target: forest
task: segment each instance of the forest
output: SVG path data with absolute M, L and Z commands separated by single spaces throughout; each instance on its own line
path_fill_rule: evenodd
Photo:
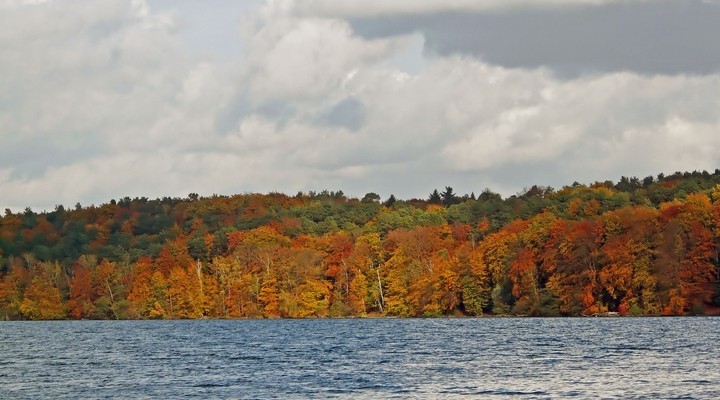
M 342 191 L 300 192 L 293 196 L 277 193 L 202 197 L 192 192 L 185 198 L 123 198 L 99 205 L 66 207 L 59 205 L 51 212 L 6 211 L 0 219 L 0 320 L 89 319 L 304 318 L 343 317 L 539 316 L 656 315 L 712 315 L 720 313 L 718 275 L 720 271 L 720 171 L 688 172 L 585 184 L 576 183 L 557 189 L 537 185 L 505 198 L 489 190 L 459 196 L 451 187 L 433 191 L 424 199 L 403 200 L 369 193 L 362 198 L 348 198 Z

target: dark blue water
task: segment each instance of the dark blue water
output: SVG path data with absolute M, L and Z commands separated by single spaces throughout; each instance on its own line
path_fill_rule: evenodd
M 512 319 L 409 319 L 182 321 L 81 321 L 0 323 L 0 398 L 255 398 L 261 399 L 322 398 L 567 398 L 720 398 L 720 318 Z

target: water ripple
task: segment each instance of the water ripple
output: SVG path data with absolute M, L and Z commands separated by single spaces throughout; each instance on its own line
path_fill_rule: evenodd
M 328 398 L 332 399 L 423 398 L 462 399 L 466 398 L 529 399 L 564 398 L 677 398 L 720 399 L 720 360 L 713 355 L 720 341 L 720 318 L 516 319 L 496 319 L 386 319 L 238 321 L 108 321 L 0 322 L 0 398 L 216 398 L 267 399 Z

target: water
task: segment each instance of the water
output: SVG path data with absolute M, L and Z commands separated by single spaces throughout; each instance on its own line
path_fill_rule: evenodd
M 720 318 L 503 319 L 408 319 L 184 321 L 102 321 L 0 322 L 0 398 L 234 398 L 261 399 L 328 398 L 367 399 L 388 398 L 509 398 L 518 399 L 569 398 L 720 398 Z

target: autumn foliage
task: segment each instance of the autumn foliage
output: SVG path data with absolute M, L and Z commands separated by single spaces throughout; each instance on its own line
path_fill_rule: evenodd
M 311 317 L 390 316 L 400 317 L 477 315 L 579 316 L 616 312 L 623 315 L 673 315 L 714 313 L 720 304 L 718 285 L 720 228 L 720 173 L 713 173 L 688 173 L 642 180 L 624 178 L 618 183 L 575 184 L 559 190 L 536 187 L 505 199 L 487 190 L 478 196 L 456 196 L 451 189 L 432 193 L 429 200 L 378 202 L 376 194 L 359 200 L 345 197 L 341 192 L 301 193 L 293 197 L 280 194 L 148 199 L 123 199 L 98 206 L 66 210 L 59 205 L 53 212 L 7 212 L 0 220 L 0 319 L 306 318 Z

